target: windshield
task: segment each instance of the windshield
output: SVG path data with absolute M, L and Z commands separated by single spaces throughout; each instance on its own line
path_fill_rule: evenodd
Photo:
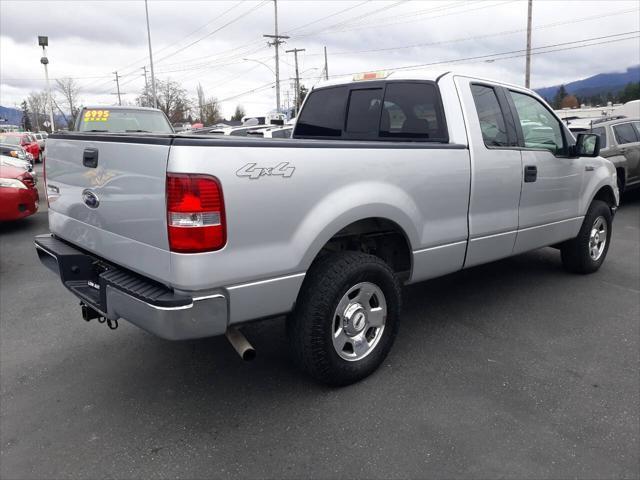
M 107 109 L 102 110 L 94 109 L 85 109 L 81 114 L 78 131 L 87 132 L 139 132 L 162 133 L 173 133 L 173 129 L 162 112 L 154 110 L 122 109 Z
M 0 133 L 0 143 L 3 143 L 13 145 L 20 145 L 20 138 L 19 136 L 7 135 L 1 135 Z

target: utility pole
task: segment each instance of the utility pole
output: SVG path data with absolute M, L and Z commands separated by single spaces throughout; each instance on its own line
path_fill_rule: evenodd
M 328 72 L 328 68 L 327 49 L 325 45 L 324 48 L 324 57 L 325 65 L 324 63 L 325 80 L 328 80 L 329 76 Z
M 530 80 L 531 58 L 531 45 L 532 23 L 532 4 L 533 0 L 528 0 L 527 30 L 526 58 L 525 84 L 526 89 L 530 87 Z
M 286 53 L 294 53 L 295 65 L 295 94 L 294 98 L 295 102 L 295 116 L 297 117 L 300 104 L 299 100 L 300 84 L 298 64 L 298 52 L 304 52 L 306 49 L 299 49 L 295 48 L 290 50 L 286 50 Z
M 149 90 L 147 75 L 147 71 L 146 66 L 143 66 L 142 68 L 145 81 L 145 94 L 146 100 L 148 100 Z M 150 106 L 148 105 L 142 105 L 145 106 Z
M 121 97 L 119 83 L 119 79 L 118 72 L 116 71 L 112 73 L 116 74 L 115 75 L 115 80 L 117 87 L 118 104 L 121 106 Z
M 49 114 L 51 126 L 50 126 L 52 134 L 55 130 L 53 111 L 52 98 L 48 73 L 48 61 L 46 48 L 48 45 L 48 36 L 38 36 L 38 40 L 39 44 L 43 49 L 43 55 L 41 58 L 41 62 L 44 66 L 47 89 L 47 101 L 49 110 Z
M 152 48 L 150 30 L 148 9 L 148 5 L 147 0 L 145 0 L 146 23 L 148 36 L 148 45 L 150 62 L 151 80 L 152 86 L 153 104 L 154 108 L 157 108 L 157 101 L 154 70 L 152 51 Z
M 275 46 L 275 65 L 276 87 L 276 100 L 277 112 L 279 113 L 281 109 L 280 98 L 280 87 L 279 64 L 279 45 L 284 43 L 283 39 L 288 39 L 290 36 L 279 35 L 278 28 L 278 13 L 277 0 L 274 0 L 275 16 L 275 35 L 263 35 L 263 37 L 270 38 L 274 41 L 266 43 L 270 46 Z

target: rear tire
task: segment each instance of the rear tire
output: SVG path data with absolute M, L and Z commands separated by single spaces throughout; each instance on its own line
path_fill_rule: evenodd
M 349 251 L 329 254 L 314 263 L 307 274 L 295 310 L 287 320 L 287 331 L 293 358 L 297 365 L 319 382 L 335 386 L 348 385 L 363 379 L 375 371 L 388 354 L 396 336 L 401 307 L 401 289 L 399 281 L 391 268 L 378 257 L 358 252 Z
M 612 230 L 612 216 L 610 208 L 604 201 L 594 200 L 589 208 L 577 237 L 564 243 L 561 249 L 561 253 L 563 265 L 566 270 L 573 273 L 586 274 L 596 272 L 603 263 L 609 248 Z

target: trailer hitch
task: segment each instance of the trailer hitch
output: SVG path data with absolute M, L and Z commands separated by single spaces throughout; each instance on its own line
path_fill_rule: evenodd
M 80 303 L 83 319 L 88 322 L 93 319 L 97 319 L 99 323 L 107 323 L 107 326 L 112 330 L 116 330 L 118 327 L 118 321 L 107 318 L 101 315 L 99 312 L 82 302 Z

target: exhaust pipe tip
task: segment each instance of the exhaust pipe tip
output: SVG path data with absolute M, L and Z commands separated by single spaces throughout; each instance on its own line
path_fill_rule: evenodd
M 239 355 L 244 361 L 253 361 L 256 357 L 256 352 L 254 348 L 240 331 L 233 327 L 228 327 L 228 328 L 225 334 L 228 340 Z
M 243 352 L 242 356 L 242 360 L 247 361 L 253 361 L 256 357 L 256 353 L 255 349 L 252 347 L 248 349 Z

